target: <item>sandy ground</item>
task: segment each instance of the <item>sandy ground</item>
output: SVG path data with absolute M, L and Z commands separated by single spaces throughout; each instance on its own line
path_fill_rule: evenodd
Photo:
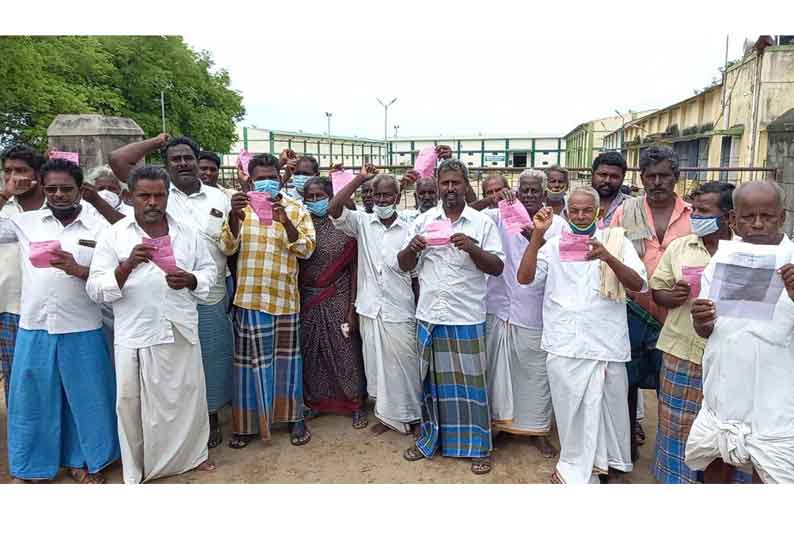
M 369 429 L 353 430 L 350 418 L 327 415 L 308 422 L 313 435 L 310 443 L 300 448 L 290 445 L 286 428 L 275 428 L 271 445 L 266 445 L 257 440 L 242 450 L 229 449 L 226 443 L 210 451 L 210 458 L 218 467 L 213 473 L 193 472 L 159 481 L 168 483 L 546 483 L 553 470 L 556 459 L 543 459 L 538 450 L 524 438 L 501 434 L 494 439 L 493 470 L 489 475 L 477 476 L 470 472 L 470 461 L 441 457 L 409 463 L 402 458 L 402 452 L 412 444 L 411 437 L 389 432 L 376 437 Z M 625 481 L 633 483 L 654 483 L 648 466 L 652 457 L 656 426 L 656 398 L 653 392 L 645 391 L 646 418 L 643 423 L 647 438 L 646 444 L 640 447 L 640 459 Z M 0 484 L 13 481 L 9 476 L 6 442 L 6 408 L 0 391 Z M 121 466 L 118 462 L 107 471 L 108 482 L 121 483 Z M 221 414 L 225 440 L 229 437 L 230 412 L 226 408 Z M 72 483 L 67 471 L 62 470 L 56 481 L 60 483 Z M 375 422 L 370 412 L 370 426 Z

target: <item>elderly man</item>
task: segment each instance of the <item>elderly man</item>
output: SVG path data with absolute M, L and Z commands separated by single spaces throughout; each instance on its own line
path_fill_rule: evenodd
M 647 288 L 644 268 L 631 243 L 624 236 L 623 229 L 597 230 L 596 224 L 599 201 L 598 193 L 588 186 L 573 189 L 568 201 L 568 216 L 571 230 L 544 242 L 545 233 L 553 225 L 552 212 L 548 207 L 535 214 L 531 239 L 517 272 L 519 284 L 544 284 L 542 349 L 548 352 L 547 367 L 552 399 L 561 446 L 560 457 L 552 478 L 553 483 L 598 483 L 598 475 L 607 476 L 610 468 L 624 472 L 632 471 L 629 440 L 629 415 L 627 407 L 627 373 L 623 366 L 631 358 L 625 307 L 626 291 L 641 291 Z
M 227 313 L 227 258 L 221 249 L 220 234 L 231 208 L 229 197 L 217 188 L 202 182 L 198 165 L 200 153 L 197 145 L 187 137 L 171 138 L 165 133 L 154 138 L 130 144 L 114 151 L 110 157 L 110 163 L 119 178 L 127 178 L 131 169 L 148 153 L 159 149 L 166 170 L 171 180 L 169 191 L 168 213 L 178 222 L 192 229 L 206 245 L 216 265 L 216 278 L 213 282 L 209 296 L 198 300 L 199 333 L 206 384 L 206 395 L 210 427 L 209 448 L 215 447 L 223 441 L 218 412 L 232 400 L 232 375 L 233 339 L 232 323 Z
M 438 167 L 438 184 L 442 205 L 420 215 L 413 224 L 405 246 L 396 257 L 400 268 L 405 273 L 416 269 L 420 285 L 420 294 L 416 313 L 419 356 L 424 377 L 421 416 L 421 433 L 416 445 L 405 451 L 404 458 L 410 461 L 431 457 L 439 447 L 443 456 L 472 458 L 472 473 L 485 474 L 491 471 L 490 455 L 492 443 L 485 371 L 486 276 L 500 276 L 504 267 L 502 246 L 494 222 L 466 205 L 466 193 L 470 188 L 467 168 L 462 162 L 449 158 Z
M 615 213 L 625 200 L 631 198 L 622 190 L 627 166 L 626 161 L 619 152 L 609 151 L 598 155 L 592 164 L 591 185 L 599 194 L 600 199 L 599 222 L 599 227 L 602 228 L 610 226 Z
M 645 192 L 644 197 L 627 199 L 615 210 L 611 223 L 625 229 L 627 238 L 631 240 L 645 267 L 647 276 L 652 276 L 667 247 L 675 240 L 691 233 L 690 220 L 691 208 L 673 191 L 679 176 L 678 155 L 668 147 L 653 146 L 643 150 L 640 156 L 641 179 Z M 636 414 L 639 388 L 658 390 L 658 376 L 661 365 L 661 353 L 656 347 L 657 340 L 668 311 L 655 303 L 649 292 L 638 294 L 632 294 L 628 304 L 628 320 L 632 351 L 632 360 L 627 366 L 629 377 L 629 408 L 632 419 L 632 459 L 636 460 L 638 453 Z
M 410 224 L 396 213 L 396 208 L 400 195 L 400 183 L 391 175 L 379 174 L 373 180 L 374 212 L 370 214 L 349 210 L 343 206 L 354 194 L 372 170 L 365 165 L 352 182 L 335 194 L 330 204 L 329 212 L 336 227 L 358 241 L 357 311 L 363 343 L 363 351 L 368 395 L 376 400 L 374 413 L 380 422 L 372 430 L 378 434 L 390 429 L 406 435 L 421 418 L 421 378 L 416 347 L 415 305 L 410 273 L 402 271 L 397 267 L 396 258 L 408 238 Z
M 438 202 L 438 192 L 435 178 L 431 177 L 418 178 L 415 185 L 414 198 L 415 208 L 403 210 L 399 213 L 401 218 L 409 223 L 413 222 L 419 215 L 435 207 Z
M 17 242 L 0 244 L 0 260 L 5 263 L 0 268 L 0 377 L 3 381 L 4 387 L 5 402 L 8 406 L 8 393 L 13 355 L 19 322 L 22 272 L 21 274 L 20 254 Z M 25 145 L 15 145 L 5 150 L 2 155 L 4 186 L 8 186 L 9 182 L 14 181 L 15 190 L 7 192 L 8 198 L 4 203 L 0 211 L 0 216 L 7 218 L 28 211 L 41 210 L 45 205 L 45 197 L 41 186 L 39 172 L 44 160 L 43 156 L 32 148 Z
M 504 273 L 488 280 L 486 338 L 488 362 L 486 371 L 492 420 L 496 429 L 512 434 L 530 436 L 544 457 L 553 457 L 555 451 L 548 439 L 552 423 L 552 405 L 546 366 L 546 354 L 540 347 L 543 326 L 542 309 L 544 287 L 542 283 L 524 287 L 517 282 L 517 271 L 531 235 L 531 226 L 527 225 L 521 234 L 511 232 L 498 209 L 488 209 L 483 212 L 493 219 L 497 226 L 505 254 Z M 520 174 L 516 205 L 523 205 L 531 219 L 543 206 L 546 196 L 546 175 L 542 170 L 527 169 Z M 545 233 L 544 240 L 557 236 L 567 225 L 564 219 L 554 214 L 552 226 Z
M 95 212 L 87 212 L 81 203 L 79 190 L 84 177 L 78 165 L 65 160 L 50 160 L 41 167 L 40 177 L 48 208 L 16 214 L 12 218 L 0 217 L 0 243 L 19 242 L 22 272 L 21 315 L 14 354 L 14 367 L 11 376 L 8 410 L 8 455 L 11 476 L 26 480 L 47 480 L 55 478 L 62 466 L 70 468 L 73 479 L 85 483 L 103 483 L 102 470 L 120 457 L 113 406 L 115 397 L 114 374 L 102 325 L 101 309 L 86 295 L 86 283 L 96 241 L 109 224 Z M 5 203 L 17 192 L 17 178 L 13 176 L 6 181 L 0 202 Z
M 245 447 L 259 434 L 262 440 L 270 441 L 272 423 L 285 422 L 290 423 L 291 443 L 296 446 L 307 444 L 311 437 L 304 421 L 302 356 L 300 352 L 299 335 L 300 296 L 298 286 L 298 259 L 309 259 L 315 248 L 315 231 L 309 211 L 299 202 L 281 193 L 284 185 L 280 175 L 278 158 L 270 154 L 254 155 L 248 166 L 248 174 L 257 197 L 264 197 L 267 201 L 253 203 L 246 193 L 238 193 L 232 197 L 232 211 L 221 235 L 222 249 L 227 256 L 239 253 L 237 268 L 238 285 L 234 301 L 235 350 L 232 422 L 234 435 L 228 446 L 237 449 Z M 270 207 L 271 220 L 265 216 L 264 207 Z
M 207 300 L 217 275 L 214 262 L 204 242 L 190 226 L 176 221 L 168 211 L 170 176 L 159 167 L 143 167 L 133 171 L 128 181 L 133 201 L 134 215 L 114 224 L 98 244 L 86 288 L 94 302 L 112 304 L 114 310 L 116 379 L 118 392 L 117 409 L 124 483 L 133 484 L 182 473 L 194 469 L 213 470 L 214 466 L 207 462 L 209 429 L 196 304 L 197 300 Z
M 794 245 L 783 232 L 785 214 L 782 189 L 775 182 L 757 181 L 740 185 L 733 193 L 734 207 L 732 225 L 742 242 L 722 242 L 703 273 L 700 297 L 694 301 L 691 313 L 696 333 L 707 340 L 703 358 L 703 403 L 692 426 L 686 443 L 685 460 L 688 467 L 703 471 L 705 483 L 729 483 L 733 477 L 735 468 L 752 469 L 754 481 L 766 483 L 794 483 L 794 404 L 792 397 L 794 376 Z M 740 306 L 729 312 L 723 303 L 736 298 L 735 293 L 724 291 L 737 288 L 727 276 L 732 274 L 751 276 L 753 285 L 766 284 L 759 294 L 766 295 L 773 311 L 771 319 L 755 319 Z M 768 290 L 777 281 L 784 289 L 777 298 L 769 296 Z M 772 263 L 764 268 L 745 267 L 743 261 Z M 717 292 L 710 291 L 716 281 L 722 283 Z M 749 295 L 745 285 L 742 297 Z M 747 300 L 747 305 L 760 305 Z
M 547 183 L 548 189 L 547 191 L 546 204 L 553 209 L 555 215 L 561 215 L 566 206 L 566 195 L 569 189 L 569 173 L 567 169 L 555 164 L 546 168 L 546 173 L 548 181 Z
M 104 200 L 115 210 L 125 216 L 131 216 L 134 212 L 132 207 L 125 202 L 129 197 L 126 184 L 119 181 L 109 166 L 105 165 L 95 167 L 86 175 L 85 182 L 94 186 L 100 197 Z

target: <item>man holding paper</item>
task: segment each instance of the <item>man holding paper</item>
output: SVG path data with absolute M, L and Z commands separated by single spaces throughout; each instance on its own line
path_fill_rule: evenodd
M 544 287 L 541 283 L 528 286 L 520 285 L 517 280 L 517 271 L 532 234 L 532 219 L 541 208 L 546 197 L 546 175 L 542 170 L 527 169 L 520 174 L 517 198 L 499 199 L 497 208 L 483 211 L 496 223 L 505 253 L 504 273 L 488 279 L 486 333 L 487 355 L 487 379 L 492 421 L 495 429 L 517 435 L 530 436 L 544 457 L 553 457 L 555 451 L 548 438 L 551 432 L 552 418 L 552 404 L 546 365 L 546 353 L 540 346 L 543 326 L 542 309 Z M 565 220 L 555 214 L 551 225 L 544 235 L 544 241 L 557 236 L 567 227 Z
M 232 421 L 234 436 L 228 446 L 237 449 L 245 447 L 258 435 L 265 441 L 270 440 L 272 423 L 285 422 L 290 424 L 292 445 L 300 446 L 309 442 L 311 435 L 304 422 L 303 377 L 300 343 L 300 295 L 298 285 L 299 259 L 309 259 L 316 246 L 315 230 L 308 210 L 299 202 L 280 192 L 283 187 L 278 158 L 269 153 L 253 156 L 247 169 L 255 192 L 234 194 L 231 204 L 232 210 L 221 234 L 221 247 L 228 257 L 238 252 L 237 275 L 238 285 L 234 301 L 235 352 Z
M 734 469 L 752 470 L 754 482 L 773 483 L 794 483 L 794 327 L 794 245 L 783 232 L 785 214 L 782 188 L 775 182 L 757 181 L 742 184 L 733 193 L 732 226 L 741 240 L 723 241 L 703 272 L 700 297 L 694 301 L 691 312 L 695 330 L 702 337 L 708 339 L 703 356 L 703 404 L 695 419 L 686 442 L 685 461 L 689 469 L 704 470 L 704 483 L 728 483 L 735 477 Z
M 217 276 L 215 264 L 205 244 L 190 226 L 179 222 L 167 210 L 170 178 L 166 171 L 157 167 L 141 167 L 132 172 L 128 181 L 135 213 L 112 226 L 98 243 L 86 289 L 95 303 L 109 303 L 113 305 L 116 371 L 118 430 L 121 449 L 124 483 L 135 484 L 182 473 L 193 469 L 214 470 L 208 462 L 209 427 L 204 373 L 201 356 L 197 302 L 208 298 Z
M 103 483 L 102 470 L 120 457 L 114 409 L 115 391 L 113 367 L 102 325 L 101 308 L 86 295 L 86 282 L 94 253 L 91 246 L 110 225 L 96 213 L 85 212 L 79 197 L 83 176 L 79 166 L 69 160 L 48 160 L 40 169 L 41 184 L 46 197 L 46 209 L 19 213 L 10 218 L 0 216 L 0 243 L 19 243 L 22 271 L 21 315 L 15 348 L 8 407 L 8 454 L 10 475 L 23 480 L 52 480 L 63 466 L 69 468 L 74 479 L 82 483 Z M 16 177 L 7 178 L 0 200 L 6 201 L 17 192 Z M 14 261 L 3 265 L 20 265 Z
M 486 276 L 500 276 L 504 267 L 502 246 L 494 221 L 466 205 L 466 194 L 470 189 L 467 167 L 461 161 L 450 159 L 442 162 L 438 169 L 438 183 L 442 205 L 423 213 L 413 223 L 403 249 L 396 255 L 399 268 L 404 272 L 417 271 L 420 287 L 420 295 L 416 313 L 419 356 L 423 381 L 420 435 L 415 445 L 405 451 L 404 457 L 408 462 L 430 457 L 439 449 L 444 456 L 472 458 L 471 470 L 476 474 L 485 474 L 491 471 L 490 455 L 492 448 L 491 428 L 485 374 Z
M 518 284 L 545 285 L 543 297 L 543 325 L 541 348 L 547 352 L 547 368 L 552 400 L 561 446 L 560 457 L 552 478 L 553 483 L 599 483 L 599 475 L 607 476 L 610 468 L 627 473 L 633 469 L 629 440 L 628 384 L 625 363 L 631 359 L 626 310 L 626 291 L 643 292 L 647 286 L 644 266 L 621 228 L 597 230 L 596 223 L 599 201 L 598 193 L 590 187 L 580 187 L 573 190 L 568 200 L 568 216 L 572 233 L 565 231 L 544 243 L 545 232 L 553 226 L 552 209 L 545 208 L 535 214 L 531 238 L 517 273 Z
M 658 407 L 658 427 L 656 435 L 655 458 L 652 468 L 656 480 L 662 483 L 697 483 L 702 474 L 688 468 L 684 462 L 684 450 L 689 432 L 702 401 L 702 376 L 701 361 L 706 341 L 695 333 L 691 316 L 692 302 L 700 296 L 701 277 L 705 267 L 716 252 L 720 242 L 734 238 L 728 221 L 733 207 L 732 198 L 733 184 L 710 182 L 702 185 L 693 193 L 692 214 L 690 218 L 693 233 L 673 241 L 664 253 L 650 282 L 654 301 L 669 310 L 656 346 L 662 353 Z

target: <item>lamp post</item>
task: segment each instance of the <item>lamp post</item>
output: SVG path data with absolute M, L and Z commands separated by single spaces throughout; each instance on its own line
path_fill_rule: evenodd
M 160 95 L 161 112 L 162 126 L 162 133 L 166 132 L 165 108 L 164 99 L 164 92 L 165 91 L 161 90 Z
M 387 165 L 390 165 L 391 159 L 391 155 L 388 148 L 388 108 L 397 100 L 397 96 L 389 102 L 385 103 L 378 98 L 377 99 L 378 103 L 382 105 L 384 109 L 384 143 L 387 160 Z
M 620 149 L 621 155 L 623 152 L 625 133 L 625 119 L 623 115 L 617 110 L 615 110 L 615 113 L 620 117 L 622 122 L 620 134 Z
M 330 112 L 325 112 L 325 114 L 327 118 L 327 133 L 330 138 L 331 135 L 331 121 L 332 113 Z
M 397 138 L 398 136 L 398 129 L 401 127 L 398 125 L 394 125 L 394 138 Z

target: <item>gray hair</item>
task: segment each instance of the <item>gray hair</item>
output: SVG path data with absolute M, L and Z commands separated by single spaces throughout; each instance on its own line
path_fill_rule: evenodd
M 539 180 L 541 183 L 542 190 L 547 190 L 547 181 L 548 179 L 546 174 L 544 171 L 537 169 L 526 169 L 520 173 L 518 177 L 519 186 L 520 185 L 522 178 L 529 178 Z
M 564 177 L 567 184 L 569 181 L 569 172 L 566 168 L 562 167 L 556 164 L 549 166 L 546 170 L 546 175 L 548 178 L 548 173 L 555 172 L 555 171 L 561 173 Z
M 568 202 L 570 202 L 570 199 L 578 193 L 582 193 L 586 194 L 592 198 L 594 202 L 596 208 L 600 207 L 600 198 L 599 194 L 596 190 L 589 186 L 578 186 L 573 188 L 568 198 Z
M 457 159 L 447 159 L 442 162 L 438 167 L 437 174 L 437 178 L 440 179 L 442 172 L 447 171 L 457 171 L 462 173 L 465 181 L 469 184 L 469 174 L 468 169 L 465 163 Z
M 375 176 L 372 181 L 373 191 L 377 190 L 378 185 L 382 182 L 387 182 L 392 183 L 395 190 L 395 194 L 398 195 L 400 194 L 401 188 L 400 184 L 396 177 L 392 175 L 384 173 L 382 173 Z
M 770 187 L 776 193 L 780 207 L 784 209 L 785 197 L 785 193 L 780 184 L 774 181 L 764 180 L 746 182 L 739 185 L 732 193 L 733 207 L 736 208 L 740 196 L 747 190 L 755 187 L 764 186 Z
M 641 175 L 649 168 L 667 160 L 671 161 L 673 175 L 677 180 L 680 174 L 678 154 L 670 147 L 666 146 L 652 146 L 645 149 L 640 153 L 639 164 Z
M 91 185 L 95 184 L 97 179 L 104 178 L 113 178 L 118 182 L 122 191 L 127 190 L 127 185 L 118 179 L 112 169 L 107 165 L 103 165 L 92 168 L 86 175 L 83 181 Z

